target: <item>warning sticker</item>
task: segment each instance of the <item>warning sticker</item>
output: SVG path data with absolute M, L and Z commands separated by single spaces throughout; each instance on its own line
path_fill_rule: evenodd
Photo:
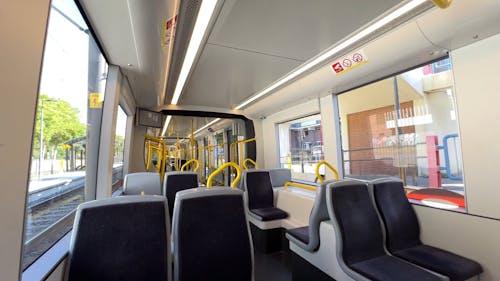
M 366 56 L 363 51 L 364 50 L 359 50 L 355 52 L 345 56 L 340 59 L 331 65 L 334 71 L 335 72 L 337 76 L 338 75 L 342 74 L 366 63 L 368 60 Z
M 177 20 L 178 16 L 176 14 L 175 16 L 167 20 L 163 23 L 162 34 L 162 46 L 164 47 L 168 46 L 173 39 L 175 35 L 175 32 Z
M 101 93 L 89 93 L 89 101 L 88 99 L 89 104 L 89 108 L 102 108 L 103 96 Z

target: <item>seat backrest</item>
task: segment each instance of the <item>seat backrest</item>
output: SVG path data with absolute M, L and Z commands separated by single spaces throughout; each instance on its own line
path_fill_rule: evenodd
M 341 256 L 347 266 L 363 261 L 384 255 L 382 229 L 376 212 L 369 196 L 366 183 L 357 181 L 339 181 L 328 185 L 326 193 L 327 197 L 327 205 L 330 217 L 340 235 L 336 235 L 338 240 L 337 244 L 341 245 Z
M 245 191 L 245 186 L 244 181 L 246 177 L 246 174 L 247 170 L 242 170 L 241 173 L 241 177 L 236 187 L 241 190 L 244 191 Z
M 248 209 L 254 209 L 265 208 L 274 206 L 274 196 L 270 178 L 269 171 L 265 170 L 250 170 L 246 171 L 244 181 L 245 191 L 247 192 L 248 200 Z
M 321 222 L 329 219 L 328 209 L 326 199 L 326 193 L 327 185 L 332 183 L 334 181 L 326 181 L 317 187 L 316 195 L 309 219 L 309 229 L 308 227 L 309 235 L 309 249 L 314 250 L 318 248 L 320 239 L 319 234 L 319 228 Z
M 122 196 L 83 203 L 77 208 L 71 240 L 66 276 L 66 280 L 74 281 L 83 280 L 170 280 L 170 225 L 166 198 L 159 196 Z
M 163 187 L 163 195 L 167 197 L 169 208 L 170 218 L 172 219 L 173 210 L 176 196 L 177 192 L 188 189 L 193 188 L 197 188 L 199 185 L 198 178 L 198 174 L 195 172 L 174 171 L 165 173 Z
M 182 191 L 177 194 L 174 210 L 172 230 L 172 236 L 174 247 L 174 280 L 253 280 L 253 251 L 249 231 L 248 222 L 246 218 L 242 191 L 237 189 L 231 189 L 227 187 L 218 187 L 209 189 L 203 188 L 191 189 Z
M 419 245 L 421 244 L 420 237 L 420 229 L 417 217 L 405 194 L 403 182 L 393 179 L 380 179 L 372 182 L 371 187 L 375 203 L 385 226 L 386 240 L 387 249 L 392 252 Z
M 270 169 L 269 172 L 271 179 L 271 183 L 273 188 L 278 187 L 282 187 L 284 186 L 286 182 L 291 181 L 291 170 L 286 168 L 276 168 L 274 169 Z
M 160 181 L 160 177 L 158 173 L 146 172 L 142 172 L 140 173 L 133 173 L 125 175 L 124 179 L 123 188 L 123 195 L 141 195 L 143 192 L 143 195 L 162 195 L 162 190 Z

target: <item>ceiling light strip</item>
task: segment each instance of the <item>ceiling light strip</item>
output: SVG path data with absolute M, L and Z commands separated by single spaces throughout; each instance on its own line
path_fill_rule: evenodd
M 217 122 L 221 120 L 221 118 L 216 118 L 199 129 L 198 129 L 192 133 L 195 135 L 207 128 L 211 126 Z M 189 137 L 191 137 L 190 135 Z
M 209 23 L 215 9 L 218 0 L 203 0 L 197 17 L 193 31 L 183 63 L 176 85 L 172 99 L 171 104 L 176 105 L 178 102 L 188 77 L 203 39 L 207 30 Z
M 165 136 L 166 132 L 172 117 L 171 115 L 168 115 L 166 119 L 165 123 L 162 130 L 161 136 Z
M 368 26 L 346 40 L 328 50 L 322 54 L 312 59 L 276 82 L 255 95 L 249 98 L 234 108 L 238 110 L 267 94 L 288 82 L 296 78 L 305 72 L 315 67 L 336 55 L 340 55 L 340 52 L 350 47 L 365 38 L 372 33 L 411 11 L 428 0 L 412 0 L 379 20 Z

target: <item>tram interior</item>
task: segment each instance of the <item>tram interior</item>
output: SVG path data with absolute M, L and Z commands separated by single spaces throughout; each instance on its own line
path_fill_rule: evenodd
M 0 197 L 0 280 L 242 280 L 500 280 L 499 257 L 500 214 L 495 177 L 500 135 L 492 126 L 500 117 L 496 102 L 500 41 L 500 2 L 496 0 L 406 0 L 339 1 L 149 0 L 36 0 L 27 5 L 7 2 L 0 18 L 0 34 L 6 34 L 2 49 L 0 90 L 5 97 L 0 106 L 2 131 L 14 137 L 0 137 L 1 177 L 6 195 Z

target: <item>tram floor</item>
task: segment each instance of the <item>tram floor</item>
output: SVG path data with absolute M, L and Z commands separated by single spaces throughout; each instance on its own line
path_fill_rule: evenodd
M 255 281 L 267 281 L 271 280 L 276 281 L 291 281 L 292 279 L 291 262 L 289 254 L 287 251 L 282 251 L 268 254 L 264 254 L 256 250 L 254 251 L 255 273 Z

